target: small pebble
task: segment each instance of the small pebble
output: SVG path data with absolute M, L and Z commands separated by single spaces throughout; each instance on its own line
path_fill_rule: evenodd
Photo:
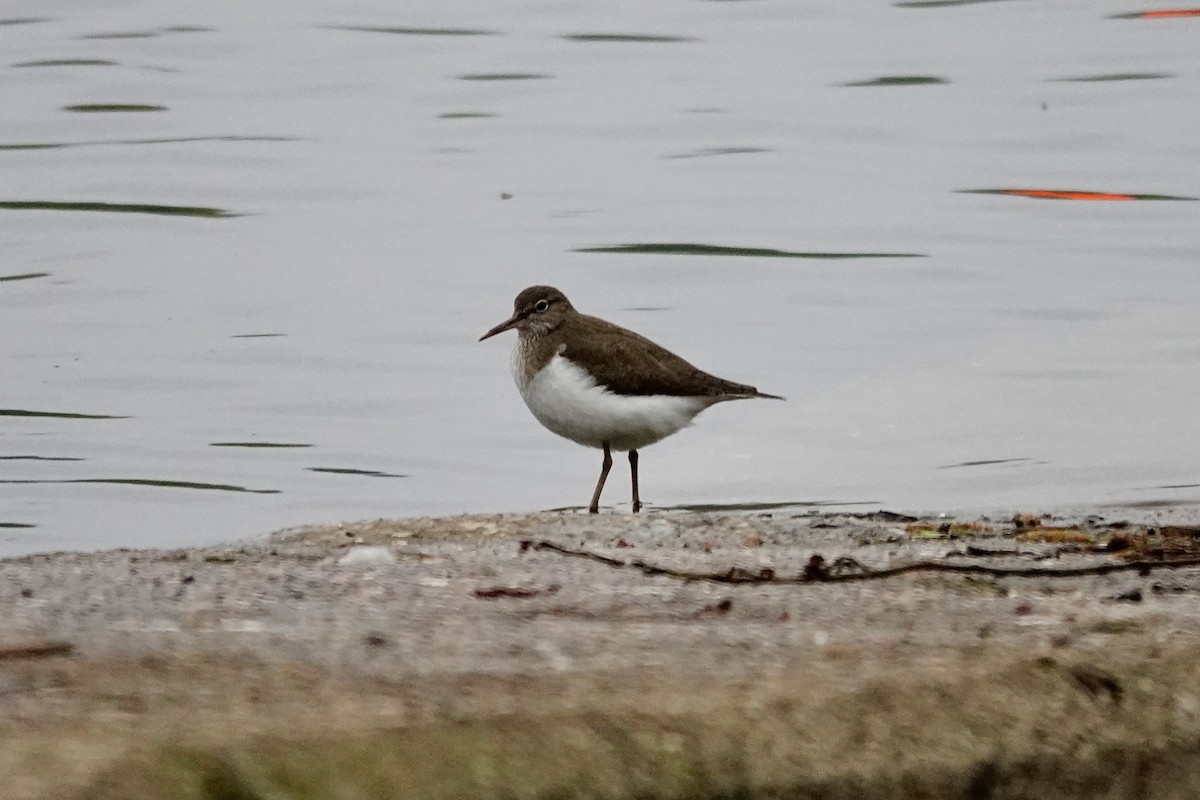
M 337 563 L 344 566 L 367 565 L 378 565 L 392 563 L 396 561 L 395 557 L 387 546 L 356 546 L 351 548 L 339 559 Z

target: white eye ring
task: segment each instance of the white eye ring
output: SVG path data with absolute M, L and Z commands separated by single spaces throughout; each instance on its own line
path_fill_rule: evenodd
M 543 299 L 536 302 L 534 308 L 534 312 L 543 312 L 547 310 L 549 305 L 548 300 Z

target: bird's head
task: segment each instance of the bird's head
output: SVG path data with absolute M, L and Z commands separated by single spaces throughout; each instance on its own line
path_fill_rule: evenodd
M 550 332 L 560 325 L 563 319 L 574 310 L 570 302 L 562 292 L 555 288 L 547 286 L 534 286 L 524 290 L 515 298 L 513 315 L 481 336 L 479 342 L 510 329 L 516 329 L 521 335 L 537 335 Z

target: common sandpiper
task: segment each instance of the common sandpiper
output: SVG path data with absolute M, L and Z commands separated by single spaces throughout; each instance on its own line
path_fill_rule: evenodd
M 536 419 L 547 429 L 581 445 L 603 449 L 602 468 L 588 510 L 598 514 L 601 494 L 612 464 L 611 450 L 628 451 L 632 484 L 632 511 L 641 510 L 638 480 L 638 451 L 688 426 L 701 411 L 720 402 L 753 398 L 784 399 L 704 372 L 678 356 L 637 333 L 598 318 L 578 312 L 562 292 L 550 286 L 532 286 L 515 297 L 513 315 L 481 336 L 479 342 L 514 328 L 519 336 L 512 354 L 511 370 L 522 398 Z

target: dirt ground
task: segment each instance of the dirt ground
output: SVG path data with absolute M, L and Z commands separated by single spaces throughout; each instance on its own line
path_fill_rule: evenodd
M 1195 798 L 1200 794 L 1200 531 L 1195 512 L 1105 510 L 1054 517 L 1025 515 L 999 520 L 917 519 L 898 514 L 654 514 L 635 516 L 562 513 L 377 521 L 286 531 L 241 546 L 181 551 L 121 551 L 43 555 L 0 561 L 0 796 L 6 798 L 295 798 L 428 797 Z

